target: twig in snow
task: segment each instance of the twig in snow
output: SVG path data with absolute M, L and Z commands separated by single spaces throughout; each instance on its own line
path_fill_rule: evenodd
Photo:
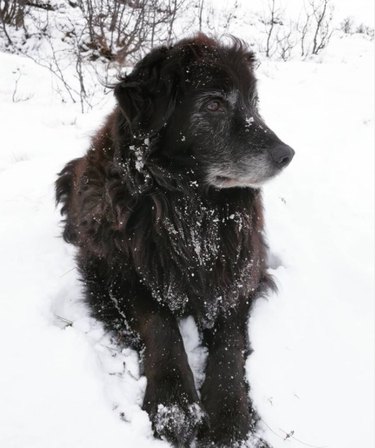
M 65 326 L 67 327 L 72 327 L 73 325 L 73 321 L 67 319 L 63 317 L 56 314 L 55 313 L 55 317 L 59 320 L 60 320 L 67 325 Z
M 284 439 L 285 440 L 289 439 L 289 438 L 293 437 L 295 431 L 293 429 L 288 435 L 287 433 Z
M 70 269 L 61 275 L 60 278 L 61 278 L 67 274 L 73 271 L 74 269 L 75 271 L 75 267 L 74 267 Z
M 21 98 L 16 98 L 18 83 L 22 75 L 19 69 L 20 68 L 17 68 L 18 76 L 15 81 L 15 85 L 14 90 L 12 96 L 12 102 L 14 103 L 23 102 L 29 100 L 34 95 L 29 95 L 25 97 Z
M 17 70 L 18 72 L 18 76 L 15 81 L 15 85 L 12 97 L 12 101 L 15 102 L 16 102 L 15 96 L 16 96 L 19 79 L 21 78 L 21 73 L 18 68 Z
M 318 446 L 310 444 L 309 444 L 298 439 L 292 435 L 291 434 L 291 438 L 295 440 L 301 444 L 308 447 L 313 448 L 326 448 L 326 445 L 322 446 Z M 294 431 L 293 432 L 294 434 Z
M 289 440 L 287 439 L 292 439 L 305 446 L 312 448 L 327 448 L 327 446 L 326 445 L 322 446 L 313 445 L 305 442 L 295 437 L 294 438 L 295 431 L 291 430 L 289 433 L 284 430 L 280 428 L 278 429 L 284 433 L 283 437 L 276 432 L 262 419 L 262 423 L 275 435 L 284 441 Z

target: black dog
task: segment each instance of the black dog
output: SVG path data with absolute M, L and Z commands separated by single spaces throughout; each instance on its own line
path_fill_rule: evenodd
M 253 72 L 254 57 L 241 42 L 234 39 L 232 46 L 224 46 L 202 34 L 195 38 L 153 50 L 114 88 L 118 105 L 94 139 L 86 155 L 67 164 L 57 181 L 57 201 L 62 202 L 62 213 L 66 216 L 64 238 L 79 247 L 78 262 L 86 290 L 87 300 L 94 314 L 124 343 L 134 343 L 141 351 L 147 386 L 143 406 L 150 416 L 156 436 L 168 439 L 174 446 L 189 447 L 195 439 L 197 446 L 236 447 L 249 437 L 258 448 L 268 446 L 256 433 L 257 416 L 250 402 L 245 374 L 245 361 L 249 351 L 247 324 L 251 303 L 273 283 L 266 273 L 260 186 L 287 166 L 295 153 L 264 124 L 257 110 L 256 81 Z M 198 395 L 178 326 L 178 318 L 185 315 L 194 316 L 209 352 L 204 383 Z

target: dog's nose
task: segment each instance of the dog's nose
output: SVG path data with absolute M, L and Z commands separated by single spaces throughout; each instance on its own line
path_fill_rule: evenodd
M 284 144 L 280 144 L 275 146 L 270 149 L 270 153 L 273 161 L 278 165 L 278 167 L 282 168 L 286 166 L 290 163 L 293 158 L 295 153 L 293 149 L 287 145 Z

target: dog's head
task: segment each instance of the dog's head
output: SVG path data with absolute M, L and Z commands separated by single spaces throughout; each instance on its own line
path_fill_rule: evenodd
M 293 157 L 294 151 L 280 140 L 264 122 L 258 112 L 258 100 L 254 67 L 254 56 L 243 43 L 233 38 L 232 46 L 224 46 L 202 34 L 193 39 L 184 40 L 169 48 L 164 47 L 154 50 L 138 63 L 132 73 L 114 89 L 119 105 L 132 133 L 139 136 L 159 135 L 158 156 L 166 160 L 171 166 L 192 168 L 198 177 L 210 185 L 219 188 L 243 186 L 257 188 L 288 165 Z

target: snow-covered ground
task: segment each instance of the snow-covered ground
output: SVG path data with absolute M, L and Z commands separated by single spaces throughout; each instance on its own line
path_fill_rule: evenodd
M 258 72 L 262 111 L 267 123 L 297 152 L 293 162 L 283 174 L 264 188 L 265 206 L 273 272 L 278 282 L 279 293 L 257 303 L 249 328 L 255 351 L 248 361 L 248 372 L 252 385 L 252 396 L 264 420 L 265 436 L 276 448 L 320 447 L 335 448 L 373 448 L 374 397 L 373 212 L 374 197 L 373 44 L 358 35 L 335 40 L 323 56 L 309 62 L 262 62 Z M 59 96 L 53 93 L 49 72 L 23 57 L 0 53 L 0 108 L 1 138 L 0 161 L 0 350 L 0 446 L 6 448 L 85 448 L 120 447 L 155 448 L 169 445 L 153 439 L 147 415 L 140 408 L 146 380 L 139 375 L 136 353 L 128 349 L 121 352 L 114 346 L 99 324 L 91 319 L 81 300 L 81 287 L 74 265 L 74 250 L 60 239 L 59 212 L 55 210 L 53 184 L 57 173 L 67 161 L 84 153 L 90 137 L 114 104 L 110 94 L 88 114 L 80 115 L 78 105 L 61 104 Z M 204 357 L 193 322 L 189 319 L 181 324 L 191 362 L 197 369 Z

